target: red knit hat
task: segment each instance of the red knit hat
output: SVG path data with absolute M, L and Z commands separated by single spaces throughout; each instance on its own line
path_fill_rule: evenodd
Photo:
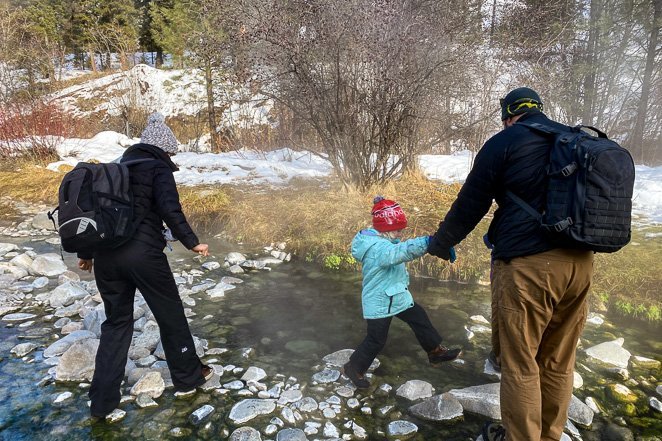
M 402 209 L 397 202 L 386 199 L 380 196 L 374 197 L 374 205 L 372 211 L 373 225 L 376 230 L 380 232 L 397 231 L 407 227 L 407 219 Z

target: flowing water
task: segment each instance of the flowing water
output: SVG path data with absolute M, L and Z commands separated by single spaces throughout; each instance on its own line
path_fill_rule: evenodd
M 197 302 L 191 324 L 194 335 L 207 339 L 210 346 L 230 349 L 226 354 L 206 358 L 217 358 L 219 364 L 262 367 L 269 375 L 265 382 L 270 383 L 277 374 L 296 377 L 299 383 L 312 389 L 311 376 L 323 368 L 322 356 L 338 350 L 355 347 L 364 336 L 365 324 L 361 315 L 359 274 L 323 271 L 311 264 L 296 261 L 272 266 L 273 270 L 253 272 L 239 276 L 246 281 L 220 299 L 210 299 L 203 293 L 193 295 Z M 224 429 L 231 431 L 235 428 L 227 418 L 231 405 L 242 399 L 231 395 L 221 396 L 200 392 L 191 400 L 173 400 L 171 389 L 158 399 L 159 408 L 139 409 L 133 404 L 123 405 L 128 417 L 115 424 L 93 424 L 88 420 L 87 391 L 76 384 L 37 384 L 46 374 L 49 367 L 42 362 L 41 352 L 53 339 L 52 321 L 43 321 L 40 316 L 33 325 L 25 328 L 0 326 L 0 440 L 165 439 L 172 427 L 182 427 L 184 439 L 220 439 Z M 463 421 L 449 423 L 428 423 L 409 416 L 406 409 L 412 404 L 395 396 L 395 389 L 408 380 L 417 379 L 431 383 L 439 393 L 452 389 L 494 382 L 494 378 L 483 375 L 484 360 L 489 350 L 489 334 L 478 334 L 468 341 L 464 327 L 471 324 L 469 317 L 480 314 L 489 319 L 489 289 L 482 286 L 440 282 L 432 279 L 412 278 L 411 290 L 418 302 L 423 305 L 448 346 L 462 346 L 464 364 L 450 363 L 438 368 L 431 367 L 409 328 L 398 320 L 393 320 L 386 349 L 379 355 L 381 365 L 372 381 L 377 384 L 387 383 L 395 387 L 390 396 L 367 400 L 373 408 L 373 416 L 365 416 L 358 410 L 344 409 L 342 416 L 354 419 L 371 434 L 371 439 L 385 439 L 378 432 L 394 419 L 409 419 L 419 425 L 418 440 L 474 440 L 486 418 L 465 413 Z M 582 372 L 584 387 L 574 392 L 579 397 L 593 396 L 608 409 L 608 417 L 595 416 L 593 430 L 582 430 L 584 439 L 600 439 L 601 427 L 622 417 L 636 435 L 662 434 L 662 417 L 648 407 L 648 397 L 656 395 L 644 387 L 634 415 L 627 417 L 624 405 L 610 402 L 604 391 L 604 382 L 617 382 L 608 377 Z M 619 337 L 625 337 L 625 347 L 634 354 L 661 359 L 659 328 L 650 328 L 638 323 L 612 323 L 600 327 L 588 326 L 582 337 L 583 348 Z M 173 271 L 200 267 L 191 254 L 180 248 L 169 254 Z M 192 411 L 207 403 L 217 408 L 208 425 L 194 426 L 186 420 Z M 15 344 L 32 340 L 41 346 L 22 361 L 8 353 Z M 227 252 L 242 250 L 211 238 L 212 251 L 220 262 Z M 53 404 L 54 396 L 69 389 L 75 397 L 61 405 Z M 253 419 L 246 424 L 261 430 L 274 415 Z M 659 372 L 633 372 L 649 380 L 654 390 Z M 225 274 L 223 268 L 206 273 L 203 277 L 218 280 Z M 396 406 L 387 417 L 379 416 L 377 410 L 386 405 Z M 248 360 L 241 357 L 241 349 L 251 347 L 256 351 Z M 52 251 L 51 246 L 27 244 L 39 252 Z M 236 378 L 226 372 L 220 380 L 224 384 Z M 341 429 L 343 422 L 341 418 L 333 422 Z M 71 268 L 75 263 L 71 256 L 66 257 Z M 320 434 L 308 438 L 324 438 Z

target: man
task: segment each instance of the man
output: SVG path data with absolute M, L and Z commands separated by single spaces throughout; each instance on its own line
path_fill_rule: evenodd
M 554 140 L 522 125 L 517 121 L 535 122 L 563 130 L 568 127 L 548 119 L 543 113 L 543 103 L 536 91 L 523 87 L 512 91 L 500 102 L 504 129 L 488 140 L 477 155 L 471 172 L 430 244 L 430 254 L 449 260 L 451 247 L 461 242 L 489 210 L 493 199 L 499 204 L 488 231 L 489 243 L 493 245 L 493 260 L 492 301 L 495 305 L 497 327 L 501 370 L 501 410 L 503 426 L 494 423 L 486 425 L 483 433 L 486 441 L 507 439 L 511 441 L 560 440 L 567 417 L 567 410 L 571 396 L 576 344 L 585 322 L 587 308 L 585 300 L 592 278 L 593 255 L 591 251 L 558 248 L 542 231 L 538 222 L 505 194 L 511 191 L 541 213 L 544 207 L 547 157 Z
M 134 199 L 134 222 L 135 232 L 128 242 L 114 249 L 94 253 L 95 277 L 104 305 L 106 319 L 101 328 L 101 336 L 95 362 L 95 370 L 89 394 L 91 401 L 91 415 L 96 418 L 104 418 L 118 406 L 121 397 L 120 390 L 133 333 L 133 304 L 136 287 L 142 294 L 160 327 L 161 339 L 174 386 L 179 393 L 191 393 L 213 375 L 212 369 L 202 364 L 197 355 L 174 278 L 163 250 L 166 244 L 162 230 L 164 221 L 179 241 L 189 249 L 204 256 L 208 255 L 208 244 L 201 244 L 189 225 L 182 211 L 173 175 L 177 168 L 169 157 L 177 153 L 177 140 L 165 123 L 163 115 L 156 113 L 149 117 L 148 124 L 141 136 L 141 143 L 128 147 L 120 162 L 149 159 L 129 166 L 130 183 Z M 81 270 L 91 271 L 93 266 L 92 256 L 78 254 Z

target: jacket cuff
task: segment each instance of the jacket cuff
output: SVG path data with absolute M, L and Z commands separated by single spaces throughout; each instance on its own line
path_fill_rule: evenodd
M 188 249 L 190 250 L 199 244 L 200 242 L 196 235 L 193 233 L 189 234 L 191 235 L 187 235 L 183 238 L 178 238 L 183 245 Z
M 93 254 L 91 253 L 79 252 L 78 254 L 77 252 L 77 257 L 80 259 L 86 260 L 90 260 L 93 259 Z

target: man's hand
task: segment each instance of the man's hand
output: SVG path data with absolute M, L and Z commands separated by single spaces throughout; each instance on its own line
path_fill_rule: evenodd
M 79 269 L 83 271 L 91 272 L 93 267 L 93 259 L 79 259 L 78 264 Z
M 456 255 L 454 247 L 446 248 L 441 246 L 437 238 L 433 234 L 430 238 L 427 252 L 432 255 L 448 261 L 451 263 L 455 262 L 456 258 Z
M 205 257 L 209 255 L 208 248 L 208 244 L 199 244 L 194 247 L 191 250 Z

